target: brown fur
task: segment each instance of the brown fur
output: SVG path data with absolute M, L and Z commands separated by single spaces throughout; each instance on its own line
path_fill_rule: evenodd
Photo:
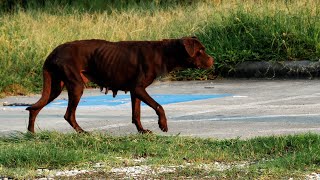
M 158 116 L 158 121 L 160 129 L 165 132 L 168 130 L 165 112 L 161 105 L 156 102 L 145 90 L 154 80 L 158 76 L 171 71 L 175 68 L 180 67 L 185 68 L 189 67 L 200 68 L 208 68 L 212 67 L 214 60 L 204 52 L 204 46 L 194 36 L 190 38 L 172 39 L 167 39 L 160 41 L 132 41 L 110 42 L 102 40 L 84 40 L 69 42 L 56 47 L 46 60 L 43 67 L 43 90 L 41 98 L 33 105 L 27 108 L 29 111 L 29 121 L 28 130 L 34 133 L 34 125 L 36 117 L 40 110 L 46 105 L 55 99 L 61 92 L 65 85 L 68 92 L 68 106 L 64 117 L 71 126 L 78 132 L 83 132 L 83 129 L 77 124 L 75 116 L 76 109 L 83 92 L 84 84 L 91 81 L 106 89 L 106 94 L 110 89 L 115 97 L 118 90 L 126 91 L 130 91 L 132 106 L 132 121 L 136 126 L 140 133 L 152 132 L 143 128 L 140 121 L 140 102 L 144 102 L 155 110 Z

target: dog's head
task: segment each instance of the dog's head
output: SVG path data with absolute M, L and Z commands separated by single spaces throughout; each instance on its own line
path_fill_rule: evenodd
M 207 69 L 212 67 L 214 63 L 214 59 L 205 52 L 205 48 L 198 39 L 199 38 L 193 37 L 184 37 L 183 39 L 182 37 L 182 42 L 189 57 L 187 59 L 188 62 L 190 67 L 196 68 Z

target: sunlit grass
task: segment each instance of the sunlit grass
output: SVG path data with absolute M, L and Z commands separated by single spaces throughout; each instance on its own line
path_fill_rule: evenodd
M 29 8 L 25 10 L 18 9 L 12 13 L 2 13 L 0 17 L 0 95 L 12 94 L 24 94 L 32 92 L 40 92 L 42 85 L 41 67 L 46 57 L 56 46 L 65 42 L 81 39 L 105 39 L 110 41 L 133 40 L 159 40 L 167 38 L 178 38 L 193 35 L 197 35 L 207 48 L 207 52 L 216 58 L 216 73 L 222 68 L 232 69 L 237 63 L 254 60 L 270 60 L 274 61 L 285 60 L 318 60 L 320 56 L 320 4 L 318 0 L 289 1 L 275 0 L 271 1 L 255 0 L 242 1 L 238 0 L 226 1 L 213 0 L 201 1 L 187 5 L 189 1 L 175 1 L 171 4 L 158 1 L 153 1 L 143 4 L 133 1 L 127 4 L 119 2 L 114 4 L 114 9 L 97 0 L 91 4 L 81 3 L 76 6 L 50 6 Z M 173 77 L 177 79 L 194 79 L 203 80 L 213 77 L 214 70 L 204 72 L 194 72 L 188 70 Z M 87 11 L 83 8 L 89 5 L 91 9 Z

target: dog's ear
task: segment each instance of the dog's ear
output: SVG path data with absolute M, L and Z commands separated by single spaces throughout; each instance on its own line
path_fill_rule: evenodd
M 186 50 L 189 55 L 189 56 L 194 57 L 195 57 L 196 53 L 202 48 L 200 47 L 203 47 L 199 41 L 197 39 L 193 38 L 184 38 L 183 40 L 183 44 Z
M 182 39 L 193 38 L 194 39 L 198 39 L 198 37 L 194 36 L 184 36 L 186 37 L 182 37 Z

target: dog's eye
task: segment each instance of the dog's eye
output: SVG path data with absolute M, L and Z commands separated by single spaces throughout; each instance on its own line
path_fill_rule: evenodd
M 199 56 L 203 54 L 205 52 L 203 50 L 199 50 L 196 54 L 196 56 Z

